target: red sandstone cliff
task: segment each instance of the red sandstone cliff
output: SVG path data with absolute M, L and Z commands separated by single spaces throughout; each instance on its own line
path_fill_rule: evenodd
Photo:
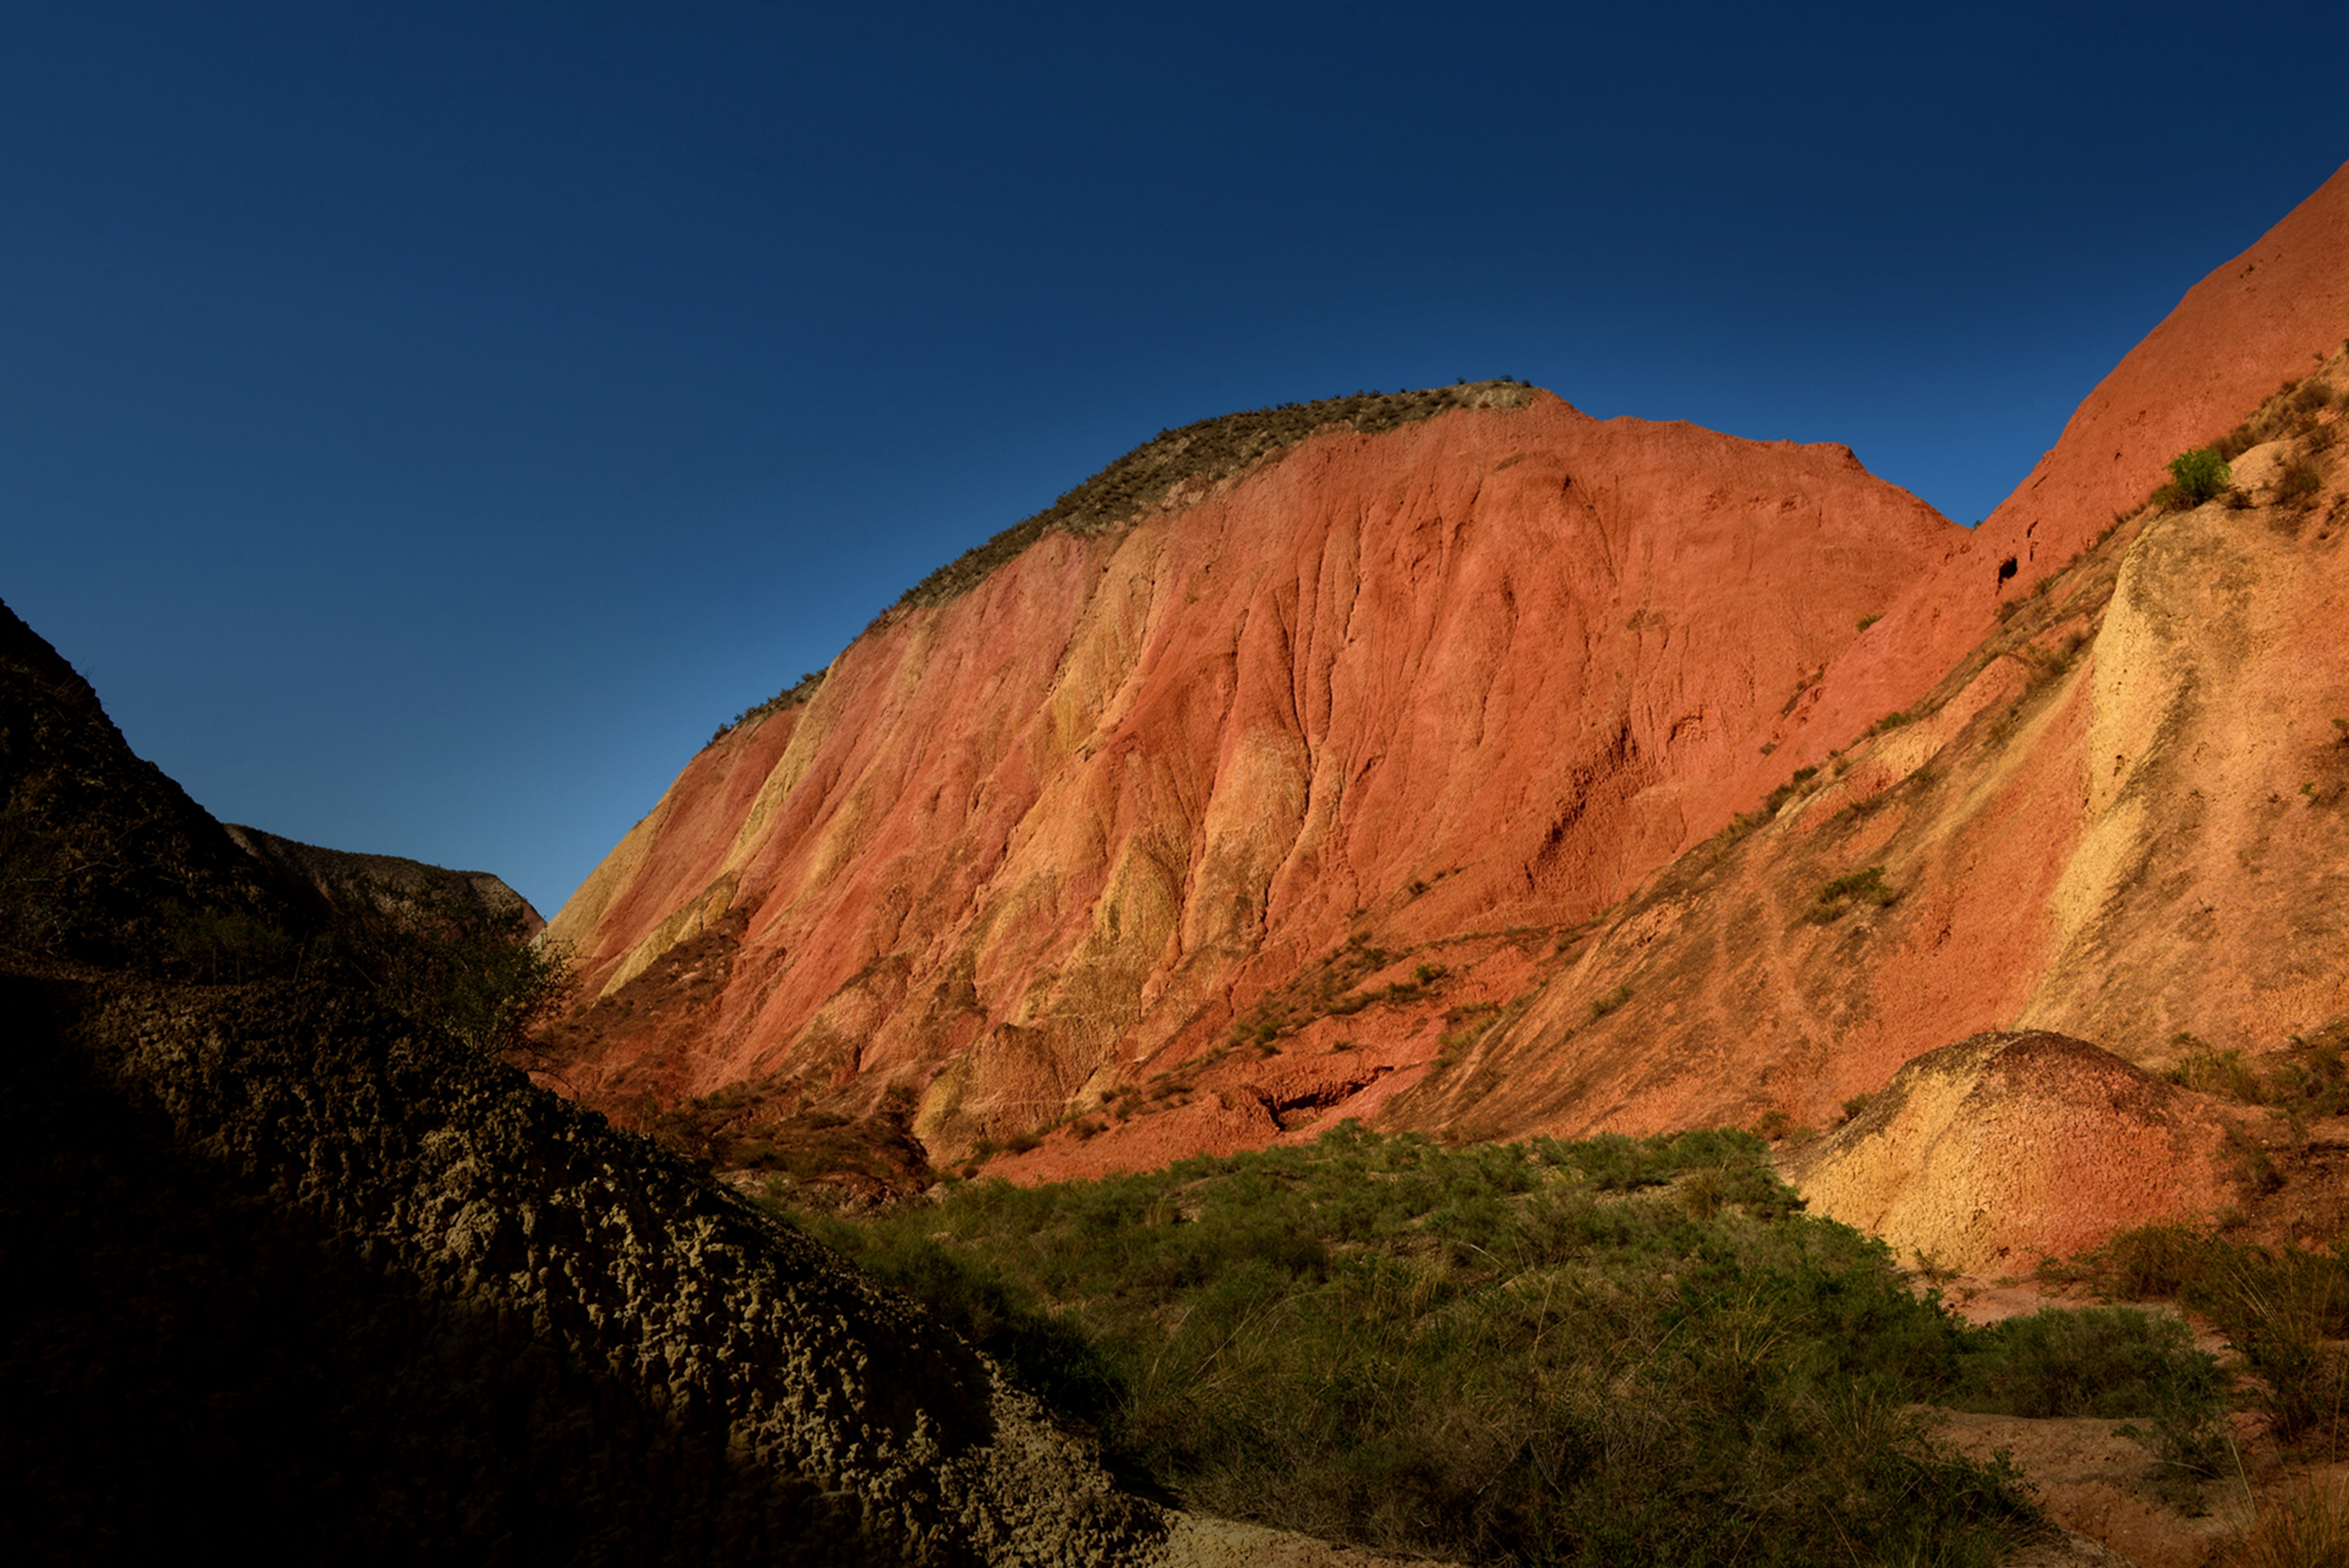
M 889 615 L 840 657 L 812 701 L 735 730 L 701 755 L 554 923 L 580 949 L 597 996 L 558 1041 L 556 1064 L 577 1093 L 633 1115 L 703 1096 L 718 1120 L 860 1112 L 895 1086 L 933 1158 L 1018 1140 L 991 1167 L 1021 1179 L 1159 1163 L 1179 1154 L 1313 1136 L 1342 1116 L 1471 1135 L 1648 1129 L 1780 1117 L 1817 1126 L 1929 1051 L 1984 1030 L 2054 1030 L 2156 1067 L 2194 1044 L 2259 1050 L 2349 1014 L 2348 795 L 2349 573 L 2339 406 L 2269 396 L 2302 375 L 2349 396 L 2349 170 L 2206 281 L 2099 386 L 2017 494 L 1970 535 L 1869 477 L 1840 449 L 1744 443 L 1685 426 L 1588 420 L 1555 400 L 1452 412 L 1375 437 L 1328 430 L 1198 500 L 1110 533 L 1048 533 L 961 600 Z M 1998 1162 L 2015 1191 L 2075 1190 L 2079 1169 L 2111 1169 L 2112 1192 L 2079 1188 L 2064 1245 L 2155 1201 L 2127 1162 L 2079 1161 L 2094 1123 L 1995 1110 L 2051 1138 Z M 2220 436 L 2267 399 L 2261 443 L 2238 459 L 2241 503 L 2167 514 L 2141 507 L 2176 450 Z M 2153 1095 L 2134 1114 L 2148 1148 L 2215 1137 L 2210 1106 Z M 1864 1191 L 1889 1214 L 1905 1155 L 1871 1143 L 1867 1175 L 1815 1173 L 1816 1192 Z M 1940 1170 L 1989 1170 L 1964 1117 L 1929 1129 Z M 1907 1222 L 1984 1254 L 2044 1238 L 1986 1233 L 1935 1212 Z M 2207 1161 L 2160 1188 L 2159 1205 L 2207 1209 L 2223 1195 Z M 2075 1072 L 2085 1093 L 2121 1069 L 2057 1052 L 2033 1080 Z M 2314 497 L 2286 494 L 2292 465 L 2317 473 Z
M 959 599 L 889 614 L 838 658 L 810 701 L 741 726 L 712 743 L 554 919 L 605 1004 L 562 1069 L 575 1089 L 611 1104 L 751 1085 L 858 1108 L 895 1083 L 920 1096 L 919 1132 L 938 1151 L 1050 1127 L 1072 1109 L 1226 1034 L 1234 1016 L 1352 934 L 1397 949 L 1457 932 L 1578 921 L 1720 822 L 1688 794 L 1752 748 L 1754 730 L 1958 534 L 1920 501 L 1868 474 L 1845 448 L 1742 441 L 1682 424 L 1592 420 L 1545 394 L 1520 407 L 1459 408 L 1375 437 L 1327 428 L 1195 503 L 1086 537 L 1050 531 Z

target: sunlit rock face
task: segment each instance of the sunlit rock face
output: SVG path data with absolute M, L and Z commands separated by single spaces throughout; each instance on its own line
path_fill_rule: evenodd
M 1687 426 L 1590 420 L 1548 396 L 1452 410 L 1374 435 L 1331 428 L 1111 530 L 1045 533 L 961 597 L 884 615 L 804 702 L 730 731 L 701 754 L 553 923 L 585 959 L 590 996 L 549 1057 L 573 1092 L 626 1116 L 702 1096 L 731 1116 L 857 1117 L 895 1090 L 900 1125 L 933 1162 L 1041 1180 L 1316 1136 L 1343 1118 L 1466 1137 L 1755 1124 L 1826 1127 L 1916 1057 L 1982 1031 L 2056 1031 L 2156 1070 L 2191 1050 L 2269 1049 L 2349 1014 L 2349 748 L 2343 403 L 2349 383 L 2349 173 L 2194 289 L 2105 381 L 2013 497 L 1971 533 L 1870 476 L 1843 449 L 1744 442 Z M 2185 511 L 2147 506 L 2168 459 L 2257 416 L 2260 442 L 2234 459 L 2239 495 Z M 2206 1183 L 2163 1198 L 2180 1217 L 2208 1210 Z M 2332 400 L 2278 391 L 2306 377 Z
M 1962 534 L 1913 497 L 1869 475 L 1845 448 L 1744 441 L 1687 425 L 1593 419 L 1543 394 L 1513 407 L 1460 408 L 1376 436 L 1328 428 L 1191 500 L 1090 536 L 1050 531 L 958 599 L 888 614 L 837 660 L 810 700 L 733 729 L 706 749 L 553 922 L 605 1004 L 562 1071 L 579 1092 L 614 1103 L 788 1081 L 797 1097 L 916 1092 L 921 1137 L 941 1153 L 1038 1129 L 1225 1037 L 1235 1017 L 1355 934 L 1394 951 L 1459 934 L 1579 921 L 1729 817 L 1716 779 L 1827 660 Z M 1252 1104 L 1194 1117 L 1177 1142 L 1229 1147 L 1278 1133 L 1279 1119 Z M 1357 1033 L 1393 1035 L 1390 1007 Z M 1351 1098 L 1319 1082 L 1297 1093 Z

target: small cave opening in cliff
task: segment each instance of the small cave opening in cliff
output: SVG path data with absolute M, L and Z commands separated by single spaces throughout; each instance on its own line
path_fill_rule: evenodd
M 2002 563 L 1998 571 L 1997 583 L 2000 588 L 2015 576 L 2018 571 L 2017 557 L 2009 556 Z

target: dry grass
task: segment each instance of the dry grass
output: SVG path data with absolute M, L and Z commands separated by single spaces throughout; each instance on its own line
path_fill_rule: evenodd
M 2337 1481 L 2329 1489 L 2311 1480 L 2295 1491 L 2270 1498 L 2240 1537 L 2230 1543 L 2220 1560 L 2228 1568 L 2349 1568 L 2349 1481 Z

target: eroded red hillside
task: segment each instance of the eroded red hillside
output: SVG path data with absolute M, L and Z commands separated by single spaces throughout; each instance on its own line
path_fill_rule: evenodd
M 554 923 L 584 953 L 596 999 L 557 1039 L 553 1065 L 591 1101 L 688 1133 L 735 1164 L 869 1111 L 874 1169 L 977 1159 L 1018 1180 L 1082 1174 L 1317 1135 L 1345 1116 L 1464 1137 L 1746 1123 L 1827 1126 L 1920 1056 L 1982 1031 L 2054 1031 L 2140 1068 L 2216 1050 L 2268 1051 L 2349 1015 L 2349 517 L 2341 406 L 2349 394 L 2349 171 L 2201 284 L 2100 386 L 2017 495 L 1970 535 L 1865 473 L 1843 449 L 1747 443 L 1685 426 L 1589 420 L 1554 399 L 1451 412 L 1375 437 L 1331 430 L 1120 531 L 1047 534 L 961 599 L 890 614 L 839 658 L 811 702 L 733 731 L 703 754 Z M 2207 1210 L 2230 1179 L 2210 1140 L 2282 1137 L 2251 1112 L 2187 1095 L 2159 1114 L 2207 1162 L 2159 1192 L 2118 1165 L 2108 1192 L 2062 1173 L 2096 1165 L 2068 1145 L 1936 1164 L 2073 1194 L 2064 1245 L 2170 1206 Z M 1854 1191 L 1921 1236 L 1963 1235 L 1969 1258 L 2039 1245 L 2056 1233 L 1973 1224 L 2012 1202 L 1957 1177 L 1834 1171 L 1835 1150 L 1808 1180 L 1826 1212 Z M 2232 500 L 2171 513 L 2143 506 L 2169 457 L 2263 409 Z M 1945 1155 L 2034 1124 L 2085 1148 L 2104 1133 L 1968 1092 L 1921 1137 Z M 2050 1105 L 2119 1078 L 2101 1056 L 2055 1053 L 2032 1081 Z
M 1196 499 L 1102 533 L 1049 532 L 958 599 L 892 612 L 839 657 L 810 701 L 738 727 L 704 751 L 554 920 L 600 1000 L 560 1042 L 562 1080 L 594 1101 L 633 1113 L 725 1091 L 769 1119 L 815 1105 L 862 1112 L 895 1085 L 934 1155 L 1043 1130 L 1227 1036 L 1236 1019 L 1342 945 L 1403 955 L 1464 932 L 1557 927 L 1609 904 L 1718 822 L 1701 800 L 1818 666 L 1960 534 L 1838 447 L 1747 442 L 1682 424 L 1592 420 L 1545 394 L 1522 406 L 1460 408 L 1376 436 L 1329 428 Z M 1433 1049 L 1413 1034 L 1389 1060 L 1295 1086 L 1300 1101 L 1336 1104 Z M 1195 1146 L 1263 1141 L 1278 1115 L 1253 1106 L 1229 1126 L 1177 1132 Z M 1365 1049 L 1401 1013 L 1383 1003 L 1360 1031 Z

